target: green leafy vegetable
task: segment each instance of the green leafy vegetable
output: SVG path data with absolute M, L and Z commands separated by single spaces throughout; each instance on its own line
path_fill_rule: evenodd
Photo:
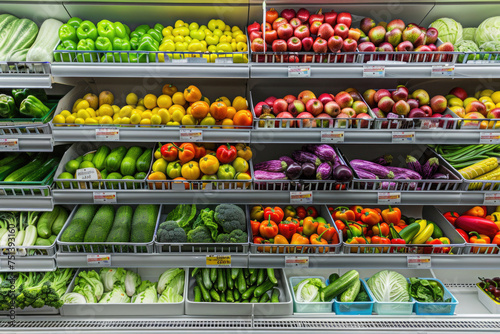
M 175 289 L 169 286 L 163 291 L 163 292 L 158 300 L 159 303 L 178 303 L 183 301 L 183 296 L 177 293 L 176 293 Z
M 377 301 L 382 302 L 407 302 L 411 299 L 408 290 L 408 283 L 405 277 L 398 272 L 387 270 L 383 270 L 372 276 L 367 282 L 370 290 Z
M 432 280 L 420 279 L 412 277 L 410 280 L 410 295 L 418 301 L 421 302 L 444 302 L 444 289 L 439 282 Z M 445 301 L 449 302 L 449 299 Z
M 133 303 L 139 303 L 146 304 L 157 303 L 158 301 L 157 288 L 155 283 L 147 288 L 143 291 L 134 296 L 131 301 Z
M 99 302 L 100 303 L 107 303 L 111 304 L 120 303 L 130 303 L 130 297 L 128 297 L 123 286 L 119 285 L 116 285 L 111 291 L 104 293 L 104 294 Z
M 475 39 L 476 44 L 481 46 L 484 43 L 491 41 L 500 41 L 500 16 L 495 16 L 484 20 L 478 27 L 476 31 L 474 41 Z
M 140 286 L 142 281 L 140 275 L 136 273 L 131 271 L 127 271 L 126 276 L 124 282 L 126 292 L 129 297 L 132 297 L 136 292 L 136 288 Z
M 182 204 L 177 206 L 174 210 L 169 213 L 166 218 L 166 221 L 174 221 L 178 223 L 179 227 L 184 227 L 189 225 L 194 218 L 196 214 L 196 205 L 192 204 Z
M 127 271 L 125 269 L 121 268 L 113 269 L 109 269 L 103 268 L 100 272 L 100 278 L 103 284 L 105 292 L 113 290 L 114 286 L 117 285 L 124 285 L 124 281 L 126 276 Z
M 160 277 L 158 281 L 158 285 L 157 288 L 158 294 L 162 294 L 163 290 L 168 286 L 172 284 L 177 275 L 182 275 L 182 278 L 184 278 L 184 269 L 178 268 L 173 268 L 165 271 Z
M 439 35 L 438 35 L 440 39 L 444 42 L 450 42 L 453 44 L 455 44 L 462 39 L 463 31 L 462 25 L 458 22 L 453 19 L 449 18 L 441 18 L 433 22 L 432 22 L 430 26 L 438 30 Z
M 85 304 L 86 302 L 86 298 L 82 295 L 81 294 L 76 292 L 71 292 L 73 293 L 68 293 L 63 295 L 61 298 L 62 301 L 66 304 Z
M 323 283 L 321 279 L 317 278 L 309 278 L 303 280 L 296 285 L 295 284 L 294 288 L 295 297 L 298 302 L 320 302 L 320 292 L 319 294 L 320 289 L 326 287 L 325 283 Z

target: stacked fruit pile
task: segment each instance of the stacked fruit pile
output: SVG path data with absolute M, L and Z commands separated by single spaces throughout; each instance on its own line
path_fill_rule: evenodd
M 500 91 L 494 91 L 490 89 L 486 89 L 475 93 L 474 97 L 468 95 L 464 89 L 460 87 L 456 87 L 451 90 L 447 96 L 449 108 L 461 118 L 470 119 L 500 119 Z M 464 121 L 462 127 L 479 128 L 483 129 L 500 128 L 500 121 Z

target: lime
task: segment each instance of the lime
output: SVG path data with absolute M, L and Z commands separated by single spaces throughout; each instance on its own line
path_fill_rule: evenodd
M 73 175 L 71 173 L 67 172 L 63 172 L 56 178 L 61 179 L 74 179 Z M 70 182 L 57 182 L 57 186 L 62 189 L 66 188 L 70 188 Z
M 79 167 L 80 166 L 80 162 L 76 160 L 71 160 L 66 163 L 65 168 L 66 172 L 71 173 L 69 174 L 74 174 Z
M 82 161 L 79 166 L 79 169 L 86 168 L 95 168 L 94 164 L 90 161 Z

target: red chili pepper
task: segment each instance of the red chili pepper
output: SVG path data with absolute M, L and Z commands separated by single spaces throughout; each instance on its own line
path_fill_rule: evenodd
M 313 217 L 313 218 L 317 218 L 318 217 L 318 213 L 316 208 L 312 206 L 309 206 L 307 209 L 307 215 Z

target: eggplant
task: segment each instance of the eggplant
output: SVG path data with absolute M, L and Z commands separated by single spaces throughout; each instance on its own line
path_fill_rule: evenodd
M 444 174 L 440 173 L 436 173 L 430 178 L 435 179 L 449 179 L 449 175 Z
M 266 161 L 258 163 L 254 165 L 254 170 L 258 170 L 272 172 L 282 172 L 286 170 L 288 166 L 288 165 L 285 161 L 277 160 L 268 160 L 270 161 Z
M 299 179 L 302 173 L 302 165 L 296 162 L 291 162 L 293 163 L 289 164 L 287 169 L 285 173 L 288 178 L 292 180 Z
M 261 171 L 263 170 L 258 170 L 254 171 L 254 176 L 256 180 L 286 180 L 287 178 L 288 177 L 284 173 Z
M 393 160 L 393 156 L 391 155 L 384 155 L 382 156 L 381 156 L 372 161 L 373 162 L 383 166 L 387 166 L 391 165 L 391 164 Z
M 289 165 L 290 165 L 295 162 L 294 161 L 291 157 L 287 156 L 281 156 L 278 160 L 284 161 L 285 162 Z
M 337 155 L 333 147 L 329 146 L 331 145 L 323 144 L 319 145 L 315 144 L 307 144 L 309 145 L 305 145 L 301 148 L 305 151 L 308 151 L 314 154 L 323 161 L 325 162 L 329 161 L 333 161 L 334 159 Z
M 394 173 L 387 168 L 389 167 L 379 165 L 379 164 L 369 161 L 357 159 L 355 159 L 350 161 L 351 166 L 357 170 L 357 169 L 361 169 L 372 173 L 378 176 L 379 178 L 384 179 L 390 179 L 394 178 Z
M 342 161 L 340 160 L 339 156 L 336 156 L 333 161 L 333 166 L 331 167 L 335 168 L 339 166 L 339 165 L 343 165 Z
M 332 177 L 332 167 L 330 163 L 328 162 L 322 162 L 318 167 L 316 171 L 316 179 L 319 180 L 330 180 Z
M 380 186 L 380 189 L 383 190 L 396 190 L 397 188 L 397 183 L 393 182 L 382 182 Z
M 418 160 L 414 157 L 410 155 L 407 155 L 406 161 L 408 168 L 416 172 L 420 175 L 422 175 L 422 166 Z
M 306 179 L 311 179 L 315 177 L 316 171 L 316 167 L 313 163 L 309 162 L 306 162 L 301 165 L 302 169 L 301 167 L 302 176 Z
M 424 165 L 422 167 L 422 176 L 424 179 L 428 179 L 437 172 L 437 171 L 439 167 L 439 161 L 437 157 L 433 157 L 429 159 L 428 159 Z
M 338 181 L 343 183 L 352 181 L 353 178 L 353 174 L 350 168 L 346 166 L 343 165 L 339 165 L 341 166 L 337 166 L 333 171 L 332 178 Z
M 359 179 L 378 179 L 378 177 L 374 174 L 370 172 L 360 169 L 355 169 L 355 171 Z
M 394 173 L 394 178 L 396 178 L 396 176 L 400 177 L 404 176 L 408 178 L 409 179 L 418 180 L 422 179 L 422 176 L 418 173 L 412 170 L 405 168 L 398 167 L 386 166 L 386 168 Z
M 303 163 L 308 162 L 312 162 L 315 166 L 319 166 L 321 164 L 321 160 L 314 154 L 309 152 L 297 150 L 292 153 L 292 158 L 297 162 Z

